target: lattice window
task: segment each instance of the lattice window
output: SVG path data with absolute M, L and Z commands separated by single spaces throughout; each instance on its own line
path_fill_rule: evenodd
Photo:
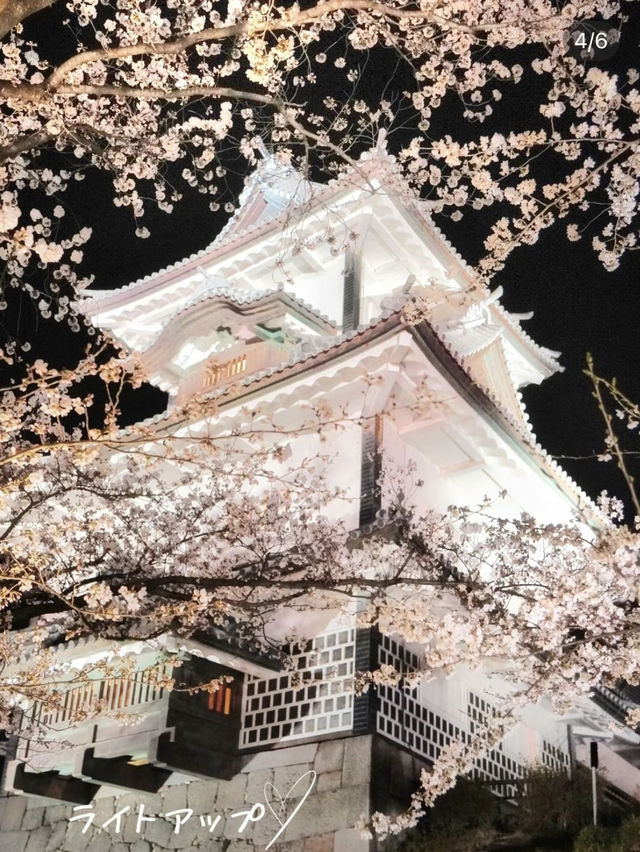
M 346 332 L 357 329 L 360 322 L 361 292 L 361 261 L 359 253 L 351 249 L 345 252 L 342 331 Z
M 208 710 L 225 715 L 230 715 L 233 702 L 233 688 L 227 684 L 219 687 L 215 693 L 209 693 L 207 704 Z
M 235 704 L 236 692 L 238 688 L 235 683 L 220 682 L 214 691 L 198 690 L 197 687 L 221 676 L 209 672 L 212 677 L 208 677 L 202 672 L 191 669 L 188 665 L 179 667 L 176 678 L 176 687 L 180 696 L 188 694 L 191 702 L 207 708 L 210 712 L 227 716 L 231 714 Z M 186 689 L 194 689 L 192 693 L 179 692 Z
M 504 751 L 503 744 L 499 743 L 496 747 L 477 760 L 476 765 L 471 774 L 475 778 L 504 782 L 513 779 L 522 779 L 525 774 L 525 766 Z M 469 732 L 471 736 L 486 722 L 488 718 L 496 713 L 495 707 L 475 693 L 469 691 L 467 710 L 469 721 Z M 500 795 L 509 798 L 515 797 L 518 792 L 518 784 L 503 784 L 495 786 L 494 791 Z
M 453 739 L 466 741 L 466 732 L 420 703 L 417 685 L 380 685 L 377 690 L 379 705 L 376 717 L 376 730 L 384 736 L 409 748 L 414 752 L 431 760 L 435 760 L 443 746 L 448 745 Z M 378 655 L 379 663 L 393 666 L 398 671 L 409 673 L 418 671 L 420 662 L 418 656 L 390 637 L 382 636 Z
M 355 628 L 349 628 L 318 636 L 308 644 L 308 648 L 292 654 L 297 671 L 266 679 L 249 676 L 245 682 L 243 693 L 243 707 L 240 746 L 245 747 L 351 730 L 353 726 L 353 684 L 355 649 Z
M 247 369 L 247 358 L 246 354 L 242 354 L 221 363 L 214 359 L 208 363 L 205 370 L 203 385 L 206 389 L 213 388 L 229 379 L 237 377 L 245 373 Z
M 373 523 L 381 507 L 381 493 L 379 483 L 382 467 L 382 458 L 381 453 L 383 421 L 381 416 L 377 415 L 372 422 L 363 427 L 361 453 L 361 490 L 359 520 L 359 526 Z
M 569 754 L 559 747 L 554 745 L 543 739 L 542 743 L 541 762 L 543 766 L 553 771 L 568 771 L 569 767 Z

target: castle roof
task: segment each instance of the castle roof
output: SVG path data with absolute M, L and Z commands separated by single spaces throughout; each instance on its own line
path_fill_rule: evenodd
M 268 157 L 248 178 L 234 214 L 213 241 L 199 253 L 114 291 L 88 291 L 81 309 L 98 324 L 111 330 L 126 346 L 146 354 L 158 370 L 161 349 L 168 358 L 169 341 L 185 337 L 206 322 L 207 312 L 218 317 L 222 310 L 244 321 L 268 306 L 280 310 L 285 321 L 304 328 L 290 346 L 271 359 L 233 379 L 233 392 L 247 393 L 330 358 L 368 338 L 387 323 L 399 321 L 407 304 L 416 296 L 410 285 L 382 296 L 373 315 L 356 329 L 341 328 L 339 320 L 322 309 L 318 290 L 305 290 L 305 298 L 285 284 L 251 286 L 253 272 L 243 273 L 243 265 L 256 270 L 269 250 L 273 256 L 276 237 L 291 228 L 292 222 L 312 229 L 326 209 L 353 202 L 352 209 L 372 206 L 375 201 L 385 229 L 396 230 L 397 242 L 415 240 L 410 251 L 432 253 L 445 284 L 433 280 L 419 288 L 423 295 L 445 290 L 457 298 L 445 298 L 429 319 L 416 327 L 429 329 L 428 339 L 447 353 L 448 370 L 456 364 L 476 404 L 480 404 L 535 455 L 538 463 L 579 503 L 600 515 L 585 494 L 539 445 L 532 430 L 518 389 L 531 382 L 539 382 L 563 368 L 558 361 L 559 353 L 537 344 L 521 326 L 532 314 L 511 314 L 500 304 L 501 288 L 493 292 L 477 286 L 470 291 L 474 273 L 433 222 L 429 206 L 411 197 L 400 179 L 392 157 L 380 148 L 362 157 L 359 163 L 326 185 L 310 183 L 292 168 Z M 176 371 L 171 375 L 165 371 L 159 385 L 173 393 L 181 380 Z M 500 361 L 504 375 L 500 385 L 490 382 L 492 365 Z M 224 401 L 230 395 L 227 386 L 210 389 L 208 395 Z M 305 232 L 301 254 L 312 252 Z M 152 422 L 170 421 L 170 412 Z M 144 329 L 140 326 L 146 317 L 152 318 Z

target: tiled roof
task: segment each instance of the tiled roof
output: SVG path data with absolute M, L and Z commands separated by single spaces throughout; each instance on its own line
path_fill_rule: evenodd
M 259 167 L 250 174 L 238 199 L 235 211 L 213 241 L 200 250 L 178 261 L 120 287 L 107 290 L 87 290 L 84 294 L 84 300 L 106 298 L 113 295 L 136 290 L 141 284 L 149 282 L 200 258 L 249 234 L 258 232 L 282 217 L 287 211 L 308 201 L 315 192 L 327 190 L 324 185 L 307 181 L 293 169 L 279 166 L 279 171 L 272 171 L 269 175 L 267 166 L 267 174 L 262 173 Z M 265 200 L 265 206 L 253 222 L 246 215 L 251 204 L 260 194 Z
M 502 419 L 530 451 L 533 458 L 550 472 L 551 476 L 564 486 L 573 495 L 577 505 L 584 508 L 603 525 L 608 525 L 608 521 L 597 505 L 586 493 L 539 443 L 531 427 L 520 393 L 514 392 L 521 409 L 521 419 L 516 417 L 507 409 L 493 392 L 485 386 L 481 386 L 462 363 L 459 353 L 427 322 L 420 324 L 428 327 L 466 378 L 471 387 L 477 387 Z M 377 328 L 382 326 L 393 316 L 397 317 L 399 327 L 404 325 L 402 318 L 402 308 L 410 299 L 410 294 L 397 294 L 386 302 L 386 307 L 381 314 L 356 330 L 340 334 L 333 338 L 318 338 L 305 341 L 292 348 L 288 359 L 279 365 L 262 370 L 234 382 L 233 387 L 244 386 L 247 390 L 274 376 L 284 374 L 322 354 L 334 354 L 348 342 L 359 337 L 366 337 Z M 170 409 L 147 420 L 139 425 L 150 426 L 171 420 L 172 413 Z M 208 393 L 204 399 L 222 399 L 228 392 L 228 385 Z M 132 432 L 130 428 L 123 430 L 124 434 Z
M 538 458 L 552 473 L 553 477 L 565 484 L 570 491 L 575 495 L 578 505 L 583 506 L 604 525 L 609 525 L 608 521 L 597 505 L 586 493 L 539 443 L 530 425 L 530 420 L 523 403 L 521 394 L 516 391 L 515 395 L 521 410 L 522 423 L 506 408 L 492 391 L 484 385 L 480 385 L 471 375 L 469 369 L 462 364 L 459 353 L 444 339 L 438 335 L 440 341 L 459 367 L 476 386 L 481 387 L 482 392 L 503 417 L 516 432 L 525 445 L 529 447 Z

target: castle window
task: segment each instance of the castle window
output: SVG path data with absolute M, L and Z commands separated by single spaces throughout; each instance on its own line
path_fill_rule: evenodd
M 213 712 L 225 715 L 230 715 L 233 704 L 233 690 L 231 686 L 227 684 L 219 686 L 216 692 L 208 693 L 208 709 Z

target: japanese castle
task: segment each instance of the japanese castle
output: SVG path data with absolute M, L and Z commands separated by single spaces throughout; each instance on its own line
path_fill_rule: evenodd
M 415 469 L 418 506 L 444 512 L 451 505 L 474 505 L 488 495 L 507 517 L 527 512 L 542 522 L 569 521 L 577 509 L 593 520 L 598 510 L 534 439 L 519 391 L 560 371 L 557 354 L 536 344 L 521 326 L 528 317 L 509 313 L 500 305 L 500 293 L 474 290 L 472 272 L 434 224 L 426 207 L 403 193 L 392 158 L 380 147 L 362 156 L 356 170 L 324 186 L 307 182 L 292 168 L 267 156 L 247 181 L 235 213 L 211 244 L 199 253 L 118 290 L 87 291 L 80 307 L 92 322 L 144 360 L 151 382 L 168 394 L 168 410 L 199 393 L 217 398 L 220 423 L 226 428 L 243 412 L 261 407 L 290 418 L 303 405 L 349 403 L 353 418 L 331 437 L 331 483 L 353 497 L 342 519 L 355 541 L 384 525 L 387 507 L 376 484 L 382 456 Z M 404 809 L 421 773 L 451 739 L 465 739 L 499 702 L 501 680 L 470 669 L 406 687 L 382 685 L 355 696 L 354 674 L 388 663 L 409 672 L 421 670 L 423 650 L 400 637 L 357 626 L 355 616 L 333 611 L 304 616 L 315 634 L 292 650 L 296 675 L 276 658 L 250 652 L 223 639 L 163 637 L 161 648 L 140 641 L 122 642 L 122 652 L 136 656 L 135 677 L 126 683 L 96 683 L 70 689 L 64 705 L 52 712 L 35 703 L 24 707 L 24 735 L 6 747 L 0 829 L 19 852 L 41 849 L 151 850 L 195 845 L 208 849 L 265 849 L 279 825 L 255 824 L 239 835 L 227 814 L 264 799 L 269 784 L 285 799 L 301 776 L 313 769 L 316 781 L 307 802 L 275 847 L 303 852 L 350 852 L 378 848 L 353 827 L 360 816 Z M 532 763 L 560 770 L 588 760 L 590 740 L 600 739 L 600 763 L 619 796 L 633 797 L 640 788 L 640 736 L 622 723 L 612 735 L 611 719 L 622 720 L 635 695 L 611 690 L 580 702 L 570 725 L 545 704 L 528 708 L 513 731 L 477 763 L 476 775 L 496 783 L 505 797 Z M 73 808 L 93 807 L 105 817 L 118 810 L 120 801 L 145 801 L 158 818 L 139 834 L 98 829 L 98 819 L 85 834 L 68 821 Z M 215 693 L 176 694 L 159 686 L 145 673 L 161 654 L 180 651 L 188 659 L 175 677 L 192 684 L 229 674 L 229 682 Z M 159 819 L 171 804 L 190 809 L 196 816 L 227 813 L 224 835 L 185 824 L 179 839 Z M 81 660 L 96 657 L 110 643 L 84 638 L 58 645 L 61 660 Z M 92 700 L 91 689 L 114 714 L 68 725 L 77 705 Z M 445 403 L 421 408 L 410 405 L 425 386 Z M 417 299 L 428 306 L 428 318 L 413 319 L 408 308 Z M 406 403 L 390 416 L 391 398 Z M 32 845 L 46 830 L 49 846 Z

